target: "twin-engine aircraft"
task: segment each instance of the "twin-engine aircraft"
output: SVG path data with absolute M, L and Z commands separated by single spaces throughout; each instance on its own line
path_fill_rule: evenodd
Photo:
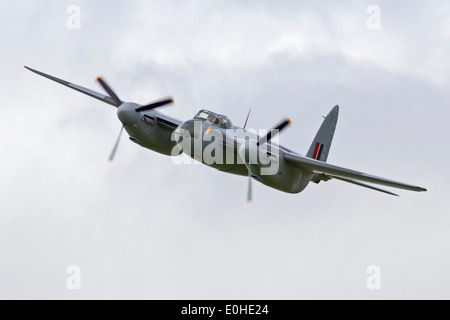
M 249 177 L 247 201 L 251 202 L 252 198 L 251 181 L 254 179 L 272 188 L 289 193 L 298 193 L 304 190 L 310 182 L 317 183 L 334 179 L 350 183 L 388 194 L 398 196 L 393 192 L 376 187 L 370 184 L 380 185 L 414 191 L 426 191 L 425 188 L 396 181 L 329 164 L 327 160 L 338 119 L 339 107 L 335 106 L 325 118 L 306 155 L 301 155 L 278 144 L 278 133 L 290 124 L 290 120 L 286 119 L 273 129 L 260 135 L 253 130 L 246 129 L 249 113 L 243 127 L 234 126 L 228 117 L 206 110 L 200 110 L 192 119 L 182 122 L 167 116 L 155 109 L 174 102 L 172 97 L 145 105 L 122 101 L 105 81 L 100 76 L 96 79 L 108 95 L 102 94 L 57 78 L 25 66 L 26 69 L 111 105 L 117 108 L 117 115 L 122 124 L 119 136 L 109 158 L 111 162 L 116 152 L 123 129 L 127 130 L 130 140 L 145 148 L 170 156 L 177 156 L 183 153 L 204 164 L 224 172 Z

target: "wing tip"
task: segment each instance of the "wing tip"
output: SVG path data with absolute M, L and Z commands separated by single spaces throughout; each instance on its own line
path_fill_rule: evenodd
M 338 115 L 339 113 L 339 105 L 335 105 L 331 110 L 329 113 L 329 115 Z

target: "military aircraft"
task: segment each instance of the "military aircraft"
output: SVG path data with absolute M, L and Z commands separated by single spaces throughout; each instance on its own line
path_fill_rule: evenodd
M 396 181 L 326 163 L 338 119 L 339 107 L 335 106 L 324 119 L 305 157 L 282 146 L 277 143 L 278 133 L 290 124 L 290 120 L 286 119 L 273 129 L 261 135 L 246 129 L 249 113 L 243 127 L 234 126 L 228 117 L 204 109 L 199 111 L 192 119 L 183 122 L 167 116 L 155 109 L 174 102 L 172 98 L 164 99 L 144 105 L 122 101 L 101 76 L 96 79 L 108 95 L 102 94 L 30 68 L 25 66 L 28 70 L 111 105 L 117 108 L 117 116 L 123 125 L 109 158 L 112 162 L 124 128 L 127 132 L 130 140 L 141 146 L 168 156 L 177 156 L 184 153 L 193 159 L 224 172 L 249 177 L 247 201 L 252 202 L 252 180 L 256 180 L 272 188 L 289 193 L 298 193 L 304 190 L 310 182 L 317 183 L 334 179 L 346 182 L 388 194 L 398 196 L 393 192 L 373 186 L 373 184 L 419 192 L 428 190 L 421 187 Z

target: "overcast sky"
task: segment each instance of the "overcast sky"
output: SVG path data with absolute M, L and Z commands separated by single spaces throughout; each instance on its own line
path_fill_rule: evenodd
M 450 298 L 450 216 L 449 193 L 450 7 L 449 1 L 318 1 L 305 4 L 301 1 L 19 1 L 0 2 L 0 85 L 1 108 L 0 131 L 0 298 L 52 299 L 113 298 L 178 299 L 428 298 Z M 292 196 L 254 182 L 254 204 L 246 205 L 247 178 L 228 175 L 202 165 L 176 165 L 167 157 L 139 147 L 123 136 L 114 164 L 106 162 L 121 126 L 112 107 L 24 70 L 25 65 L 101 92 L 94 78 L 101 73 L 123 100 L 146 103 L 172 94 L 176 104 L 161 111 L 182 121 L 192 117 L 202 107 L 228 115 L 236 125 L 242 125 L 251 106 L 250 128 L 269 128 L 288 115 L 294 124 L 282 133 L 280 143 L 305 155 L 323 117 L 335 105 L 340 104 L 340 118 L 327 162 L 428 188 L 426 194 L 400 190 L 398 198 L 338 181 L 310 185 L 304 192 Z M 381 290 L 367 290 L 367 268 L 373 264 L 381 268 Z M 73 264 L 81 268 L 81 290 L 67 289 L 67 268 Z M 80 29 L 68 29 L 71 4 L 80 7 Z M 373 11 L 366 12 L 371 4 L 379 7 L 380 29 L 374 28 Z

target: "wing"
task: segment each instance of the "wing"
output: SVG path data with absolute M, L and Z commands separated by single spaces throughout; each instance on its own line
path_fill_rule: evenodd
M 59 83 L 63 85 L 92 97 L 116 107 L 118 107 L 118 104 L 110 97 L 94 91 L 83 87 L 58 78 L 52 76 L 33 69 L 26 66 L 23 66 L 27 69 L 37 74 L 42 76 Z
M 341 167 L 333 165 L 289 152 L 284 152 L 284 160 L 294 166 L 307 171 L 313 172 L 319 175 L 325 175 L 326 177 L 333 178 L 362 186 L 386 193 L 393 194 L 388 191 L 376 188 L 372 186 L 361 183 L 360 181 L 391 187 L 420 192 L 421 191 L 427 191 L 427 189 L 421 187 L 408 184 L 388 179 Z

